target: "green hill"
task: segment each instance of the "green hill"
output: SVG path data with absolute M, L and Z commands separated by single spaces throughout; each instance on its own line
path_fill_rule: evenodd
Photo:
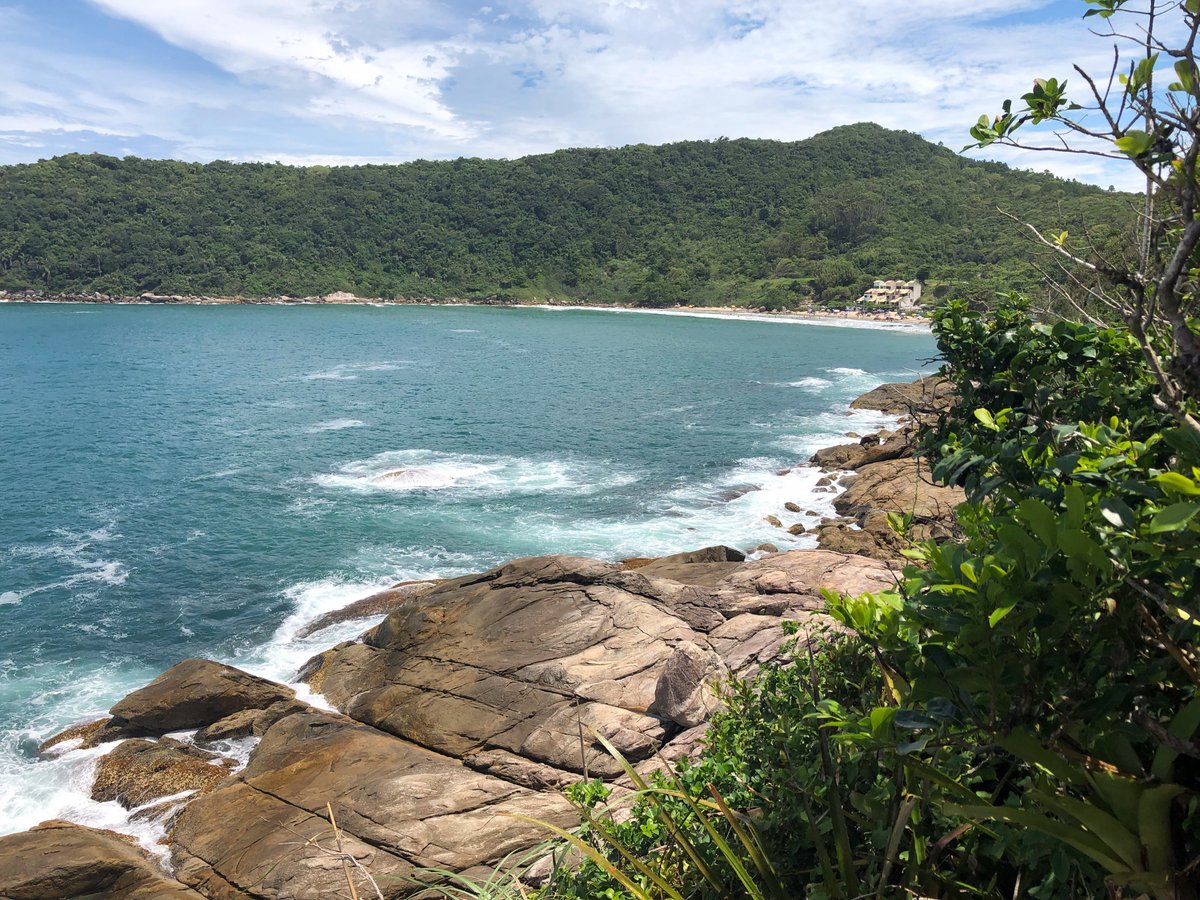
M 1040 278 L 1030 263 L 1031 245 L 997 207 L 1037 223 L 1067 227 L 1129 218 L 1129 196 L 963 157 L 912 134 L 859 123 L 796 142 L 738 139 L 604 149 L 574 149 L 509 161 L 476 159 L 353 167 L 293 167 L 275 164 L 188 163 L 73 154 L 27 165 L 0 167 L 0 288 L 133 294 L 144 292 L 235 295 L 315 295 L 343 289 L 365 296 L 542 296 L 648 304 L 739 302 L 782 306 L 810 296 L 827 303 L 849 299 L 876 277 L 923 277 L 970 288 L 1031 287 Z

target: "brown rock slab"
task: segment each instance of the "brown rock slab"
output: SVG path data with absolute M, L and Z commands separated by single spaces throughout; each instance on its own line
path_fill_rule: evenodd
M 693 728 L 706 720 L 718 704 L 717 691 L 718 684 L 728 673 L 718 655 L 711 649 L 702 648 L 691 642 L 683 642 L 677 646 L 663 668 L 656 685 L 655 696 L 649 712 L 670 720 L 685 728 Z
M 110 720 L 107 717 L 85 723 L 74 725 L 51 737 L 39 745 L 38 750 L 39 754 L 43 753 L 68 741 L 80 740 L 79 749 L 84 749 L 94 747 L 99 737 Z
M 169 732 L 205 726 L 245 709 L 263 709 L 278 701 L 294 699 L 294 692 L 284 686 L 219 663 L 201 659 L 188 659 L 172 667 L 146 686 L 126 696 L 110 710 L 112 718 L 103 730 L 103 738 L 155 736 Z
M 705 641 L 668 603 L 682 598 L 687 586 L 650 574 L 652 564 L 631 571 L 597 561 L 562 556 L 517 560 L 486 573 L 446 582 L 397 610 L 359 643 L 325 654 L 313 670 L 324 696 L 347 715 L 417 744 L 458 757 L 500 748 L 537 763 L 568 771 L 618 775 L 620 769 L 586 733 L 588 726 L 605 733 L 628 758 L 638 760 L 656 751 L 669 732 L 660 720 L 644 712 L 654 700 L 659 673 L 679 641 Z M 685 568 L 721 566 L 723 575 L 740 566 L 726 547 L 696 557 L 696 562 L 674 560 L 665 564 Z M 586 732 L 581 753 L 580 730 Z
M 260 736 L 273 724 L 288 715 L 309 710 L 308 705 L 296 700 L 280 700 L 264 710 L 256 709 L 239 711 L 197 731 L 194 738 L 197 743 L 212 743 L 223 740 L 231 740 L 251 735 Z
M 885 384 L 861 396 L 851 403 L 851 408 L 874 410 L 894 415 L 914 414 L 918 415 L 951 407 L 957 400 L 951 383 L 938 374 L 920 378 L 910 383 Z
M 874 463 L 858 469 L 858 477 L 834 502 L 835 510 L 844 515 L 863 515 L 873 509 L 911 514 L 920 522 L 940 521 L 951 527 L 954 520 L 954 509 L 966 499 L 962 489 L 930 484 L 927 467 L 921 459 L 903 458 Z
M 67 900 L 73 898 L 92 900 L 202 900 L 201 895 L 166 875 L 129 839 L 114 833 L 57 821 L 44 823 L 28 831 L 0 837 L 0 896 L 8 900 Z
M 913 450 L 909 435 L 905 433 L 894 433 L 881 443 L 875 436 L 868 436 L 857 443 L 838 445 L 820 449 L 811 458 L 810 463 L 825 469 L 836 470 L 855 470 L 871 463 L 903 457 L 912 455 Z
M 169 836 L 176 877 L 211 898 L 246 900 L 304 900 L 308 898 L 345 896 L 346 879 L 333 830 L 327 820 L 238 781 L 194 800 L 173 823 Z M 414 868 L 399 857 L 367 844 L 348 831 L 342 834 L 341 849 L 377 880 L 389 900 L 407 894 L 404 879 Z M 367 880 L 356 876 L 357 888 L 367 896 Z
M 770 556 L 746 565 L 722 584 L 725 594 L 758 595 L 789 595 L 789 606 L 796 606 L 800 600 L 809 601 L 817 608 L 823 608 L 822 589 L 826 588 L 854 595 L 882 590 L 894 586 L 895 580 L 890 569 L 883 562 L 822 550 L 797 550 Z
M 409 581 L 398 583 L 387 589 L 353 602 L 339 609 L 325 614 L 309 623 L 299 631 L 298 637 L 303 638 L 336 624 L 390 613 L 405 603 L 436 585 L 438 581 Z
M 404 896 L 416 890 L 405 879 L 415 866 L 465 871 L 543 841 L 546 832 L 511 815 L 531 815 L 568 826 L 576 821 L 573 807 L 556 792 L 538 793 L 341 717 L 314 712 L 289 716 L 267 730 L 241 777 L 192 802 L 171 828 L 173 859 L 179 866 L 180 877 L 198 885 L 227 884 L 253 898 L 340 896 L 346 885 L 341 870 L 321 848 L 333 846 L 327 803 L 343 833 L 343 844 L 374 876 L 387 897 Z

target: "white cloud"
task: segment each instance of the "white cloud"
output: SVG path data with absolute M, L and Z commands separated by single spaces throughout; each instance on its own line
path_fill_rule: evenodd
M 652 143 L 726 135 L 799 139 L 839 124 L 867 120 L 924 134 L 957 150 L 968 141 L 967 128 L 982 113 L 996 111 L 1002 98 L 1021 94 L 1035 75 L 1069 72 L 1070 61 L 1104 69 L 1111 47 L 1088 33 L 1075 2 L 1060 0 L 906 0 L 840 0 L 835 5 L 805 0 L 503 0 L 468 5 L 465 0 L 100 0 L 89 0 L 97 9 L 148 30 L 170 45 L 207 62 L 209 74 L 163 72 L 146 58 L 134 64 L 99 53 L 80 61 L 59 50 L 0 40 L 0 110 L 17 132 L 39 140 L 42 133 L 88 131 L 161 141 L 186 158 L 389 160 L 467 155 L 516 156 L 568 146 Z M 998 152 L 1012 162 L 1108 184 L 1128 185 L 1119 165 L 1054 155 L 1032 156 Z
M 385 13 L 397 23 L 423 23 L 442 18 L 435 6 L 422 0 L 407 2 L 350 3 L 321 0 L 298 3 L 293 0 L 176 0 L 168 5 L 156 0 L 93 0 L 101 8 L 149 28 L 168 41 L 202 55 L 233 74 L 270 87 L 285 86 L 307 98 L 307 110 L 318 115 L 354 119 L 396 127 L 424 128 L 444 137 L 468 138 L 470 131 L 441 101 L 438 83 L 448 77 L 451 60 L 436 42 L 373 32 L 373 24 Z

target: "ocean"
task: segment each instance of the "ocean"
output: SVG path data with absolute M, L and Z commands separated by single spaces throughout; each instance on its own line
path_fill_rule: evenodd
M 610 559 L 664 554 L 721 543 L 747 550 L 767 541 L 787 550 L 816 544 L 766 523 L 767 514 L 812 526 L 831 511 L 832 495 L 815 490 L 820 473 L 801 464 L 815 449 L 890 423 L 886 416 L 847 409 L 853 398 L 884 381 L 908 380 L 933 367 L 934 341 L 922 327 L 564 309 L 394 306 L 119 306 L 0 304 L 0 810 L 0 832 L 18 831 L 56 816 L 155 838 L 116 804 L 87 799 L 96 750 L 40 760 L 36 745 L 62 727 L 99 716 L 116 700 L 184 657 L 207 656 L 286 682 L 311 654 L 359 633 L 376 620 L 351 621 L 299 639 L 303 624 L 396 581 L 459 575 L 529 554 L 566 553 Z M 787 500 L 800 504 L 803 516 L 783 512 Z

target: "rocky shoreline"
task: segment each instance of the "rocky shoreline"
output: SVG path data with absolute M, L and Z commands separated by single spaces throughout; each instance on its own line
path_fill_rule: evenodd
M 953 526 L 952 507 L 961 498 L 925 484 L 909 443 L 912 420 L 905 426 L 818 453 L 814 460 L 846 487 L 834 503 L 846 519 L 826 522 L 817 530 L 822 549 L 772 553 L 753 560 L 727 547 L 612 564 L 564 555 L 518 559 L 483 573 L 443 581 L 404 584 L 355 604 L 343 618 L 387 614 L 379 625 L 312 658 L 297 675 L 300 691 L 208 660 L 185 660 L 113 706 L 108 717 L 48 739 L 39 752 L 57 755 L 104 744 L 92 789 L 96 799 L 116 800 L 142 820 L 159 823 L 170 870 L 122 835 L 56 821 L 0 839 L 0 897 L 28 900 L 68 897 L 295 898 L 342 895 L 349 869 L 365 888 L 368 873 L 388 900 L 419 894 L 429 869 L 476 872 L 543 841 L 547 833 L 520 815 L 569 827 L 575 815 L 559 789 L 586 776 L 620 782 L 621 769 L 594 737 L 601 734 L 643 771 L 696 752 L 717 699 L 713 687 L 728 675 L 746 677 L 782 653 L 785 621 L 797 623 L 801 640 L 818 641 L 830 624 L 823 613 L 822 589 L 861 594 L 894 584 L 894 547 L 878 535 L 878 520 L 888 512 L 906 512 L 931 535 Z M 952 401 L 936 378 L 866 394 L 856 405 L 916 418 Z

